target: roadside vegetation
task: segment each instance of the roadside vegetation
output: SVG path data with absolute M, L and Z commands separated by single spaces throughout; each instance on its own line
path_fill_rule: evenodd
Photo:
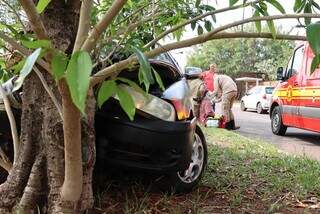
M 191 193 L 183 195 L 162 194 L 154 192 L 147 186 L 142 186 L 134 177 L 126 176 L 120 181 L 110 182 L 100 189 L 96 196 L 96 205 L 95 212 L 100 213 L 213 213 L 273 213 L 277 212 L 286 213 L 318 213 L 320 209 L 320 178 L 320 163 L 305 157 L 295 157 L 279 151 L 273 146 L 264 142 L 250 139 L 225 130 L 212 128 L 204 130 L 207 140 L 209 152 L 208 166 L 201 185 Z
M 209 68 L 209 65 L 214 62 L 219 66 L 219 70 L 235 78 L 245 72 L 260 72 L 266 74 L 270 80 L 275 80 L 276 69 L 282 66 L 282 67 L 286 66 L 287 62 L 290 57 L 295 46 L 294 42 L 285 40 L 283 41 L 277 41 L 265 39 L 257 38 L 255 39 L 235 39 L 231 40 L 227 39 L 209 41 L 209 42 L 195 46 L 191 54 L 189 55 L 187 64 L 190 66 L 196 66 L 205 70 Z M 250 27 L 247 31 L 253 31 L 254 27 Z M 277 30 L 281 33 L 281 28 Z

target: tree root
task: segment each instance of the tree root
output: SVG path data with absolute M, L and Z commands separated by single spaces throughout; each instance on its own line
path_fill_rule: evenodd
M 45 186 L 46 178 L 45 161 L 45 157 L 43 152 L 42 151 L 37 157 L 31 171 L 27 186 L 25 187 L 24 192 L 19 204 L 19 209 L 21 209 L 25 211 L 26 212 L 31 210 L 35 210 L 40 207 L 42 207 L 44 203 L 43 199 L 46 198 L 46 194 L 47 192 Z

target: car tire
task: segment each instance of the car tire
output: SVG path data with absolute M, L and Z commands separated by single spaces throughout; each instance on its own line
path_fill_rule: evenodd
M 260 102 L 259 104 L 258 102 L 257 106 L 256 110 L 257 108 L 257 113 L 260 114 L 261 114 L 265 113 L 265 109 L 264 111 Z
M 277 106 L 272 110 L 271 119 L 271 127 L 272 131 L 275 135 L 279 135 L 281 136 L 285 135 L 287 128 L 288 127 L 284 125 L 282 121 L 282 117 L 281 113 L 280 108 L 281 107 Z
M 241 111 L 246 111 L 248 109 L 246 108 L 245 107 L 244 100 L 243 102 L 242 100 L 240 105 Z
M 197 125 L 195 133 L 195 139 L 193 145 L 191 161 L 188 169 L 182 172 L 177 172 L 163 176 L 158 180 L 156 184 L 160 190 L 167 192 L 176 193 L 186 193 L 191 191 L 198 184 L 202 177 L 206 167 L 207 163 L 208 154 L 207 153 L 207 147 L 204 135 L 199 127 Z

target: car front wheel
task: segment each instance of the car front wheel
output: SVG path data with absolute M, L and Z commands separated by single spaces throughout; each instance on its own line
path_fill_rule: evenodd
M 281 136 L 285 135 L 287 128 L 288 127 L 284 125 L 282 121 L 282 118 L 280 108 L 281 107 L 277 106 L 272 110 L 271 119 L 271 128 L 273 133 L 277 135 L 281 135 Z
M 198 184 L 201 179 L 206 167 L 207 161 L 207 147 L 206 143 L 205 138 L 200 128 L 197 125 L 196 129 L 192 149 L 191 160 L 187 169 L 183 171 L 170 174 L 170 175 L 165 176 L 161 179 L 162 181 L 160 185 L 162 190 L 171 191 L 178 193 L 185 192 L 189 192 Z
M 258 114 L 262 114 L 266 112 L 265 111 L 262 107 L 261 103 L 258 103 L 257 106 L 257 112 Z

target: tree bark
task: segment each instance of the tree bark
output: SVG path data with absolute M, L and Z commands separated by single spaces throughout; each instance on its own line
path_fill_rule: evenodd
M 82 172 L 83 178 L 79 186 L 73 188 L 80 190 L 80 199 L 75 201 L 64 201 L 61 196 L 61 189 L 64 183 L 65 171 L 64 136 L 63 123 L 59 114 L 53 102 L 46 92 L 37 76 L 33 72 L 25 81 L 23 89 L 22 106 L 21 133 L 21 148 L 17 162 L 14 165 L 5 183 L 0 186 L 0 213 L 11 213 L 15 208 L 29 213 L 40 207 L 43 212 L 52 213 L 82 213 L 89 210 L 93 207 L 92 174 L 95 161 L 95 145 L 94 124 L 95 102 L 93 91 L 89 91 L 86 112 L 86 118 L 79 117 L 79 126 L 74 128 L 79 130 L 80 135 L 74 142 L 78 147 L 79 153 L 82 154 Z M 81 1 L 73 0 L 68 1 L 52 0 L 41 17 L 47 31 L 46 32 L 56 48 L 68 54 L 72 53 L 78 25 L 80 5 Z M 43 72 L 43 76 L 60 104 L 62 100 L 56 83 L 48 72 Z M 70 103 L 70 97 L 65 100 Z M 69 109 L 65 114 L 70 114 Z M 68 150 L 73 150 L 69 146 Z

